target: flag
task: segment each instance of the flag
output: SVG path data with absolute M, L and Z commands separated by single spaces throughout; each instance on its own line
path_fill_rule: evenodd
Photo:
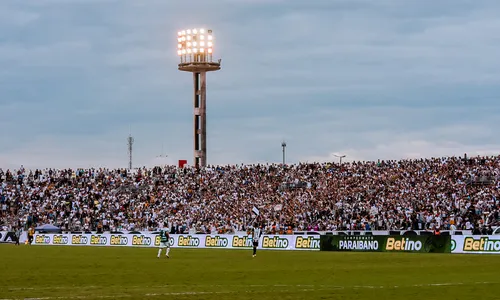
M 260 214 L 260 212 L 258 208 L 254 206 L 252 210 L 252 212 L 256 214 L 258 217 Z
M 187 160 L 179 160 L 178 163 L 178 167 L 181 168 L 182 168 L 187 164 Z

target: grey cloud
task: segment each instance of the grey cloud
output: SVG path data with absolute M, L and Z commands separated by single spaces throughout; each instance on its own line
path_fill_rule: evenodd
M 289 141 L 289 161 L 330 159 L 332 152 L 343 151 L 353 159 L 391 158 L 453 154 L 468 151 L 485 153 L 498 150 L 491 127 L 498 127 L 499 61 L 496 54 L 500 42 L 496 36 L 500 26 L 496 14 L 500 5 L 493 1 L 277 1 L 201 1 L 189 1 L 196 9 L 185 11 L 186 2 L 148 1 L 119 1 L 93 1 L 33 0 L 8 6 L 18 12 L 8 26 L 25 26 L 22 38 L 8 39 L 0 44 L 0 81 L 0 123 L 2 127 L 17 126 L 0 144 L 0 166 L 21 164 L 39 166 L 101 165 L 126 166 L 126 139 L 131 124 L 136 138 L 136 160 L 139 165 L 150 163 L 165 143 L 172 160 L 192 157 L 192 98 L 191 75 L 176 71 L 175 33 L 181 27 L 211 25 L 216 36 L 216 55 L 223 58 L 223 70 L 208 76 L 209 123 L 209 163 L 225 163 L 281 161 L 281 139 Z M 25 122 L 16 123 L 15 115 L 22 115 Z M 89 126 L 87 131 L 76 126 Z
M 24 26 L 29 24 L 39 19 L 39 14 L 27 11 L 17 10 L 13 9 L 9 9 L 9 7 L 2 7 L 2 4 L 0 4 L 0 26 L 5 29 L 5 28 L 14 27 Z

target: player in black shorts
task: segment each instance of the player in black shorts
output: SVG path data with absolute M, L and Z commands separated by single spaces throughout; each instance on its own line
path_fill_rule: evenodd
M 252 234 L 253 252 L 253 257 L 256 257 L 257 247 L 258 247 L 258 243 L 260 236 L 260 229 L 256 226 L 255 225 L 252 229 Z

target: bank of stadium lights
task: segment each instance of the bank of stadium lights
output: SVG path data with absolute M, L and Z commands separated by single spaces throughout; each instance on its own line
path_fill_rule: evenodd
M 178 41 L 177 48 L 177 54 L 181 57 L 181 61 L 186 62 L 199 62 L 212 61 L 213 54 L 214 38 L 213 40 L 212 30 L 206 30 L 202 28 L 198 29 L 191 29 L 183 30 L 178 32 L 177 41 Z
M 177 53 L 180 58 L 180 62 L 178 65 L 178 70 L 193 73 L 194 95 L 194 165 L 197 167 L 207 167 L 207 145 L 206 140 L 207 135 L 206 122 L 206 108 L 207 72 L 217 71 L 221 69 L 221 59 L 213 61 L 214 43 L 214 38 L 212 34 L 212 30 L 207 30 L 203 28 L 196 28 L 179 31 L 177 35 Z

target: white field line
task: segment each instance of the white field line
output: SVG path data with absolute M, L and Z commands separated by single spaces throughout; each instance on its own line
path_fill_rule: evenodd
M 200 288 L 207 287 L 212 287 L 216 288 L 221 287 L 332 287 L 329 285 L 225 285 L 219 284 L 221 285 L 168 285 L 146 286 L 126 286 L 125 289 L 144 288 L 161 288 L 184 287 L 196 287 Z M 73 290 L 84 289 L 107 289 L 110 287 L 102 286 L 56 286 L 52 287 L 0 287 L 0 288 L 9 290 L 10 291 L 21 291 L 25 290 L 27 291 L 34 290 L 32 291 L 41 290 L 62 290 L 69 289 Z
M 272 292 L 283 292 L 281 293 L 303 291 L 301 292 L 312 291 L 342 290 L 349 289 L 389 289 L 415 287 L 431 287 L 452 286 L 475 285 L 499 284 L 496 282 L 474 282 L 470 283 L 444 283 L 418 284 L 403 286 L 371 286 L 367 285 L 353 286 L 318 285 L 199 285 L 195 287 L 311 287 L 306 289 L 272 290 Z M 117 298 L 123 298 L 136 297 L 137 295 L 120 294 L 122 295 L 97 295 L 75 296 L 55 296 L 22 298 L 2 298 L 1 300 L 46 300 L 69 299 L 94 299 Z M 156 297 L 165 296 L 188 295 L 228 294 L 241 293 L 260 293 L 264 291 L 253 290 L 253 291 L 204 291 L 152 293 L 143 294 L 142 297 Z M 51 288 L 9 288 L 9 290 L 32 290 L 53 289 L 58 287 Z M 159 286 L 156 288 L 163 287 L 185 287 L 187 286 L 175 285 L 166 285 L 164 286 Z M 107 287 L 92 287 L 93 288 L 101 288 L 105 289 Z M 59 287 L 62 289 L 66 289 L 68 287 Z M 82 289 L 90 287 L 78 287 Z M 155 288 L 153 287 L 144 287 L 143 288 Z
M 192 285 L 169 285 L 147 286 L 126 286 L 125 289 L 144 288 L 148 288 L 152 289 L 157 288 L 190 287 L 194 287 L 198 288 L 209 287 L 217 288 L 222 287 L 301 287 L 324 288 L 335 288 L 339 289 L 360 288 L 370 289 L 379 288 L 387 288 L 410 287 L 421 287 L 444 286 L 476 285 L 499 284 L 496 282 L 476 282 L 462 283 L 459 282 L 455 283 L 440 283 L 418 284 L 402 286 L 386 286 L 364 285 L 349 286 L 327 285 L 288 285 L 284 284 L 268 285 Z M 73 290 L 84 289 L 107 289 L 110 287 L 102 286 L 55 286 L 53 287 L 1 287 L 4 289 L 11 291 L 20 291 L 24 290 L 28 291 L 47 290 L 62 290 L 69 289 Z

